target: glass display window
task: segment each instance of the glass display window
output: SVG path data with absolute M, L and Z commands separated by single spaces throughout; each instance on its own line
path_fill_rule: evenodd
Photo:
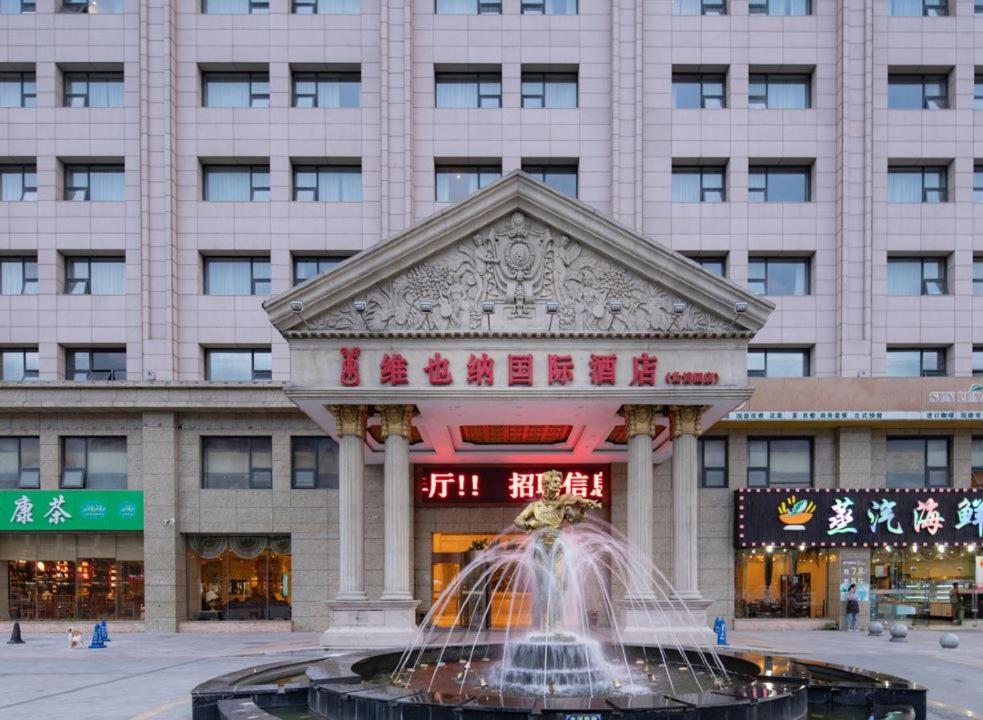
M 835 553 L 822 548 L 766 548 L 737 551 L 735 614 L 737 618 L 821 618 L 827 616 L 830 592 L 835 591 L 830 582 L 830 561 L 835 559 Z
M 914 624 L 949 623 L 953 621 L 977 621 L 983 613 L 983 588 L 976 583 L 977 546 L 912 545 L 904 548 L 874 548 L 871 557 L 871 618 L 892 621 L 897 620 Z

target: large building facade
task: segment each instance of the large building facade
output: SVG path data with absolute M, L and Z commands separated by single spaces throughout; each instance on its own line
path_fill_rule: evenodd
M 975 129 L 983 96 L 977 4 L 969 0 L 401 0 L 86 0 L 0 0 L 0 495 L 0 612 L 23 621 L 58 622 L 109 616 L 151 630 L 284 626 L 306 630 L 406 623 L 459 570 L 469 548 L 509 524 L 517 498 L 430 504 L 433 478 L 469 465 L 503 481 L 552 463 L 606 482 L 605 517 L 644 546 L 697 608 L 744 623 L 839 623 L 841 584 L 851 578 L 865 590 L 864 616 L 944 619 L 953 580 L 962 585 L 961 612 L 976 618 L 983 532 L 983 396 L 972 376 L 983 372 L 983 246 L 975 236 L 983 182 Z M 534 237 L 556 239 L 551 261 L 574 267 L 565 237 L 634 279 L 602 288 L 582 273 L 534 286 L 511 271 L 496 294 L 473 295 L 471 282 L 440 300 L 443 277 L 420 278 L 419 266 L 453 247 L 481 247 L 471 236 L 517 238 L 516 212 Z M 365 379 L 397 351 L 411 362 L 408 393 L 342 383 L 341 348 L 360 346 Z M 469 388 L 467 360 L 488 352 L 504 385 L 510 355 L 533 356 L 531 386 Z M 460 395 L 430 396 L 427 352 L 450 359 Z M 588 370 L 591 354 L 619 356 L 617 383 L 597 396 Z M 432 289 L 387 305 L 369 297 L 400 276 L 412 276 Z M 576 368 L 570 396 L 547 376 L 549 355 L 570 355 Z M 916 493 L 937 504 L 946 528 L 934 531 L 899 496 Z M 645 353 L 660 358 L 655 389 L 631 385 L 634 359 Z M 835 533 L 831 508 L 840 496 L 851 500 L 857 533 Z M 386 463 L 390 436 L 406 436 L 405 461 Z M 870 509 L 896 501 L 899 533 Z M 776 527 L 743 537 L 741 522 L 751 517 Z M 414 499 L 397 514 L 399 476 Z M 785 523 L 803 497 L 810 519 Z M 633 325 L 642 301 L 657 323 Z

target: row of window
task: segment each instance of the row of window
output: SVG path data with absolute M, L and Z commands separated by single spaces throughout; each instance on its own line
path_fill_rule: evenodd
M 292 0 L 291 8 L 293 14 L 357 14 L 361 12 L 361 0 Z M 201 10 L 202 14 L 269 14 L 269 0 L 201 0 Z M 435 12 L 439 14 L 502 14 L 502 0 L 435 0 Z M 124 0 L 62 0 L 58 10 L 64 13 L 117 14 L 125 12 Z M 572 15 L 578 13 L 578 0 L 521 0 L 520 8 L 522 14 Z M 0 0 L 0 14 L 36 13 L 36 0 Z
M 950 9 L 950 0 L 888 0 L 888 15 L 899 17 L 936 17 L 954 14 L 955 3 Z M 748 0 L 748 12 L 752 15 L 791 16 L 807 16 L 813 14 L 813 0 Z M 673 15 L 726 15 L 728 11 L 728 0 L 673 0 Z M 983 14 L 983 2 L 975 2 L 974 14 Z
M 747 442 L 747 487 L 810 488 L 814 483 L 814 458 L 813 437 L 748 437 Z M 888 488 L 948 487 L 952 484 L 951 451 L 951 437 L 894 436 L 886 438 L 886 484 Z M 700 486 L 707 488 L 726 488 L 728 484 L 727 437 L 700 437 L 698 453 Z M 983 470 L 983 437 L 973 437 L 972 442 L 972 483 L 974 488 Z

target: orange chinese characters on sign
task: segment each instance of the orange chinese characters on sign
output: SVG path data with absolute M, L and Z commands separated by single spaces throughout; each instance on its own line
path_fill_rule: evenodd
M 665 383 L 673 385 L 714 385 L 719 384 L 720 380 L 719 373 L 707 371 L 673 371 L 666 374 L 665 379 Z
M 415 472 L 417 476 L 418 497 L 423 504 L 449 505 L 500 504 L 524 503 L 537 498 L 542 494 L 542 475 L 551 467 L 512 467 L 504 465 L 489 466 L 469 466 L 458 468 L 419 466 Z M 571 468 L 558 468 L 565 474 L 561 492 L 602 501 L 607 500 L 609 467 L 596 465 Z

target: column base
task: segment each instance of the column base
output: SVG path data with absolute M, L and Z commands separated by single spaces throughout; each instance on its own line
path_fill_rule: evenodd
M 619 602 L 623 614 L 622 637 L 629 642 L 692 645 L 705 646 L 715 643 L 715 635 L 707 623 L 707 612 L 712 602 L 701 597 L 674 598 L 669 601 L 638 597 L 625 599 Z
M 329 628 L 321 635 L 320 644 L 326 648 L 341 649 L 386 648 L 403 648 L 413 641 L 417 633 L 415 612 L 420 601 L 410 600 L 334 600 L 327 603 L 329 614 Z

